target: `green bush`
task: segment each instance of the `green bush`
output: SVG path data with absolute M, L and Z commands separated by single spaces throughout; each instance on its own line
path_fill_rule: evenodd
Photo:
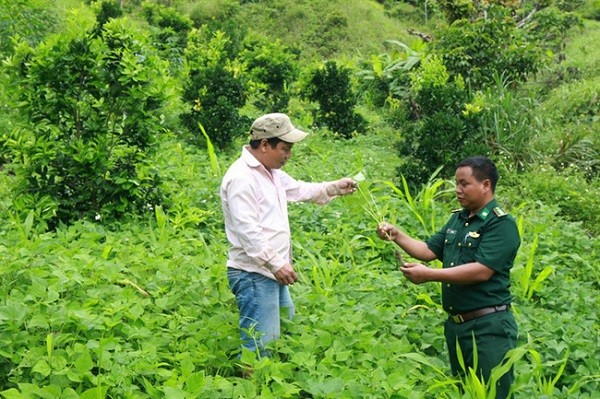
M 560 55 L 564 49 L 568 31 L 573 27 L 582 24 L 581 18 L 576 14 L 572 12 L 567 12 L 555 7 L 548 7 L 539 11 L 535 16 L 535 23 L 526 26 L 526 36 L 527 40 L 533 43 L 537 43 L 542 48 L 548 49 Z
M 581 13 L 584 18 L 600 21 L 600 0 L 588 0 L 585 5 L 582 6 L 580 10 Z
M 362 92 L 362 97 L 363 101 L 379 107 L 384 106 L 387 102 L 393 106 L 398 100 L 403 101 L 409 100 L 410 88 L 411 83 L 410 72 L 419 65 L 422 55 L 420 51 L 413 49 L 401 42 L 393 40 L 386 41 L 389 51 L 376 56 L 374 54 L 368 62 L 363 61 L 361 68 L 364 68 L 356 73 L 359 78 L 359 86 Z
M 386 15 L 399 20 L 409 19 L 412 21 L 427 22 L 437 16 L 440 12 L 438 2 L 432 1 L 410 0 L 386 0 L 384 1 L 380 1 L 384 6 Z
M 439 37 L 432 43 L 431 52 L 443 58 L 445 64 L 449 72 L 454 75 L 461 75 L 467 84 L 474 90 L 494 83 L 494 74 L 499 73 L 510 82 L 522 82 L 530 75 L 538 71 L 542 65 L 543 57 L 543 50 L 533 42 L 525 40 L 522 30 L 517 29 L 515 21 L 510 17 L 507 10 L 501 7 L 491 7 L 488 11 L 488 18 L 471 21 L 464 19 L 459 19 L 447 28 L 440 32 Z
M 168 59 L 171 65 L 171 70 L 175 73 L 179 72 L 184 62 L 184 51 L 187 45 L 187 41 L 188 35 L 193 26 L 192 20 L 186 15 L 179 13 L 176 9 L 152 3 L 147 2 L 143 4 L 143 15 L 151 26 L 151 30 L 153 37 L 153 41 L 161 52 L 164 58 Z
M 245 64 L 245 68 L 250 77 L 251 84 L 256 97 L 255 106 L 265 112 L 286 112 L 291 95 L 291 87 L 298 75 L 299 70 L 298 63 L 298 56 L 278 41 L 271 41 L 259 35 L 248 35 L 243 43 L 243 49 L 239 55 L 240 60 Z
M 600 122 L 600 76 L 594 78 L 582 80 L 563 85 L 552 92 L 548 97 L 544 103 L 543 108 L 547 113 L 552 115 L 555 120 L 560 123 L 570 123 L 574 122 L 591 124 Z
M 476 9 L 472 1 L 468 0 L 442 0 L 438 2 L 440 8 L 443 12 L 447 21 L 451 24 L 456 21 L 461 19 L 468 20 L 472 18 L 476 12 Z
M 193 141 L 198 144 L 206 142 L 199 125 L 202 125 L 213 144 L 219 148 L 224 149 L 245 132 L 249 123 L 245 118 L 241 116 L 239 110 L 245 105 L 247 97 L 246 83 L 234 55 L 230 54 L 229 48 L 230 42 L 226 34 L 220 31 L 212 33 L 207 29 L 199 30 L 193 29 L 190 34 L 185 54 L 187 63 L 187 75 L 184 81 L 182 97 L 188 108 L 187 112 L 182 114 L 182 120 L 184 124 L 193 134 Z
M 27 211 L 37 208 L 38 215 L 53 227 L 59 222 L 70 223 L 81 218 L 115 218 L 130 212 L 140 212 L 161 202 L 158 173 L 148 161 L 146 154 L 150 152 L 157 137 L 163 130 L 160 112 L 162 105 L 167 101 L 168 83 L 165 63 L 159 60 L 129 19 L 117 19 L 106 23 L 101 38 L 89 32 L 79 32 L 55 37 L 35 48 L 23 43 L 16 49 L 16 54 L 8 63 L 15 91 L 15 103 L 28 122 L 20 129 L 14 131 L 9 140 L 15 162 L 19 164 L 18 172 L 22 185 L 15 191 L 17 210 Z
M 517 171 L 526 169 L 540 159 L 540 155 L 532 142 L 539 136 L 539 132 L 548 128 L 548 120 L 538 112 L 540 105 L 536 97 L 512 91 L 508 83 L 496 75 L 496 83 L 494 87 L 489 87 L 482 93 L 478 97 L 471 106 L 474 110 L 474 116 L 480 120 L 482 131 L 485 137 L 492 156 L 497 159 L 502 159 L 506 167 Z
M 121 4 L 118 0 L 101 0 L 103 1 L 98 1 L 93 4 L 96 14 L 96 24 L 94 28 L 94 32 L 97 36 L 102 34 L 102 30 L 105 24 L 112 19 L 118 18 L 123 16 L 123 10 Z
M 544 114 L 549 115 L 552 128 L 545 137 L 545 141 L 537 145 L 543 149 L 543 153 L 547 156 L 548 162 L 558 169 L 563 169 L 569 167 L 576 167 L 589 178 L 594 178 L 600 176 L 600 138 L 597 133 L 600 126 L 600 91 L 597 87 L 600 83 L 600 77 L 596 77 L 565 84 L 551 92 L 540 108 Z
M 314 116 L 314 120 L 317 125 L 324 125 L 334 132 L 345 138 L 350 138 L 354 132 L 363 133 L 366 128 L 367 122 L 361 115 L 355 112 L 358 98 L 353 89 L 349 68 L 337 65 L 336 61 L 327 61 L 322 68 L 317 68 L 310 72 L 303 90 L 304 97 L 311 101 L 318 103 L 319 107 Z
M 583 173 L 574 168 L 568 168 L 562 171 L 558 171 L 551 167 L 538 166 L 535 170 L 517 175 L 516 187 L 522 198 L 530 198 L 552 206 L 556 206 L 560 209 L 558 215 L 572 222 L 580 222 L 585 230 L 594 235 L 600 234 L 600 212 L 600 181 L 596 179 L 592 181 L 587 180 Z
M 412 117 L 413 121 L 408 121 L 401 140 L 398 144 L 398 153 L 402 162 L 397 169 L 399 175 L 405 177 L 411 186 L 416 189 L 426 183 L 434 172 L 441 166 L 441 177 L 446 178 L 453 176 L 456 163 L 466 156 L 478 154 L 484 155 L 488 153 L 485 138 L 479 127 L 479 120 L 462 111 L 471 100 L 471 95 L 461 80 L 451 80 L 441 60 L 436 57 L 430 57 L 423 60 L 420 67 L 413 73 Z

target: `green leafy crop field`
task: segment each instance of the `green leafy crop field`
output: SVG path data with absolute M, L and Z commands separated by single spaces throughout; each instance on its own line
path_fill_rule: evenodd
M 105 227 L 100 223 L 84 222 L 43 234 L 33 232 L 27 220 L 4 226 L 0 242 L 0 290 L 1 395 L 6 398 L 60 397 L 103 398 L 213 397 L 460 398 L 460 383 L 450 376 L 445 357 L 439 287 L 435 285 L 413 286 L 397 270 L 392 247 L 375 238 L 375 223 L 367 210 L 377 208 L 381 216 L 398 223 L 417 236 L 424 236 L 432 225 L 439 226 L 454 205 L 443 185 L 433 184 L 411 200 L 387 179 L 386 166 L 392 161 L 376 138 L 329 143 L 327 151 L 321 139 L 313 136 L 307 143 L 298 145 L 289 172 L 319 180 L 364 171 L 363 194 L 337 200 L 328 206 L 294 205 L 290 210 L 299 282 L 292 287 L 298 317 L 285 323 L 285 334 L 274 346 L 274 358 L 256 358 L 246 353 L 238 360 L 237 310 L 225 277 L 226 244 L 217 193 L 218 181 L 205 154 L 183 150 L 178 143 L 164 143 L 161 167 L 173 170 L 173 186 L 188 205 L 167 215 L 158 207 L 152 218 Z M 555 208 L 535 203 L 525 204 L 506 196 L 522 230 L 523 243 L 513 273 L 514 308 L 520 330 L 518 351 L 514 353 L 516 397 L 594 398 L 598 391 L 598 242 L 575 224 L 557 219 Z M 256 371 L 251 379 L 241 379 L 240 364 L 251 364 Z M 224 168 L 231 159 L 219 157 L 219 164 Z M 363 148 L 355 154 L 348 148 Z
M 396 146 L 420 126 L 418 104 L 410 110 L 402 100 L 414 100 L 412 82 L 437 81 L 463 95 L 465 80 L 450 80 L 437 57 L 422 76 L 408 69 L 399 78 L 392 72 L 418 64 L 426 47 L 414 33 L 440 32 L 443 15 L 439 1 L 173 1 L 56 2 L 0 0 L 0 52 L 4 59 L 0 82 L 0 343 L 0 397 L 6 399 L 295 398 L 492 399 L 488 388 L 476 378 L 457 379 L 450 374 L 443 332 L 444 315 L 439 284 L 412 285 L 399 272 L 392 245 L 377 238 L 376 224 L 384 220 L 396 224 L 412 235 L 423 239 L 440 228 L 457 204 L 452 180 L 436 175 L 415 190 L 412 175 L 398 175 L 398 166 L 410 161 L 401 157 Z M 511 276 L 512 305 L 519 328 L 518 346 L 506 359 L 515 369 L 514 398 L 600 399 L 600 272 L 598 150 L 598 80 L 600 25 L 593 18 L 598 1 L 551 1 L 556 6 L 580 6 L 590 18 L 571 30 L 564 44 L 562 62 L 545 65 L 519 87 L 495 85 L 476 92 L 456 114 L 467 119 L 489 105 L 499 112 L 483 122 L 499 136 L 507 134 L 496 153 L 501 175 L 497 192 L 498 202 L 517 219 L 522 242 Z M 289 206 L 295 268 L 301 278 L 291 288 L 297 316 L 284 322 L 282 338 L 270 344 L 271 358 L 240 351 L 237 308 L 226 279 L 227 244 L 219 195 L 220 178 L 247 140 L 240 135 L 216 149 L 202 126 L 199 140 L 185 127 L 180 115 L 201 109 L 208 85 L 189 93 L 193 106 L 180 99 L 190 67 L 199 75 L 218 64 L 214 77 L 239 89 L 243 61 L 221 57 L 240 45 L 243 28 L 266 36 L 265 42 L 281 40 L 293 50 L 266 46 L 243 53 L 282 57 L 276 66 L 298 79 L 280 89 L 296 125 L 312 133 L 295 147 L 285 170 L 300 180 L 327 181 L 346 176 L 362 176 L 358 192 L 323 206 L 296 203 Z M 314 121 L 320 106 L 303 99 L 297 91 L 314 65 L 332 59 L 352 72 L 349 82 L 358 92 L 360 77 L 375 85 L 378 76 L 385 85 L 382 104 L 362 93 L 354 98 L 368 125 L 365 133 L 342 138 Z M 90 217 L 44 224 L 59 206 L 34 192 L 24 197 L 15 195 L 25 181 L 37 181 L 52 172 L 46 189 L 50 192 L 66 180 L 75 182 L 59 195 L 71 200 L 69 188 L 97 188 L 96 177 L 110 189 L 138 188 L 139 177 L 160 176 L 160 180 L 145 180 L 168 198 L 162 205 L 142 201 L 143 212 L 131 212 L 122 201 L 111 204 L 120 217 L 93 211 Z M 22 88 L 7 76 L 47 63 L 66 73 L 78 70 L 78 56 L 95 75 L 85 101 L 78 97 L 77 82 L 91 84 L 90 76 L 71 73 L 68 88 L 40 66 L 37 77 L 46 84 Z M 143 129 L 155 151 L 131 155 L 130 148 L 106 144 L 129 129 Z M 36 104 L 65 97 L 65 109 L 80 102 L 89 114 L 87 131 L 66 112 L 46 112 Z M 111 170 L 94 175 L 116 148 L 123 157 L 116 170 L 135 173 L 110 187 Z M 110 20 L 111 11 L 116 19 L 103 27 L 114 34 L 105 42 L 93 35 L 75 43 L 67 40 L 97 26 L 94 14 Z M 250 100 L 234 115 L 240 123 L 264 111 Z M 194 35 L 193 47 L 181 47 L 174 26 Z M 82 132 L 111 133 L 91 143 L 73 137 Z M 131 89 L 149 105 L 135 113 L 138 100 L 124 107 Z M 259 98 L 266 82 L 251 81 L 253 101 Z M 201 28 L 215 25 L 232 34 L 205 35 Z M 46 165 L 40 158 L 63 161 L 69 152 L 77 162 Z M 84 179 L 64 172 L 64 165 L 90 173 Z M 63 57 L 36 57 L 36 44 L 50 55 L 67 54 Z M 127 160 L 144 161 L 143 169 L 128 168 Z M 26 42 L 14 47 L 13 34 L 20 33 Z M 382 44 L 390 38 L 400 49 L 391 51 Z M 449 144 L 432 137 L 437 149 L 446 150 Z M 126 55 L 124 64 L 111 63 L 121 52 Z M 522 145 L 515 131 L 531 138 Z M 253 375 L 244 379 L 243 369 L 252 367 Z M 69 146 L 55 143 L 59 132 Z M 56 117 L 63 125 L 51 125 L 48 120 Z M 99 95 L 117 89 L 116 97 Z M 228 102 L 224 90 L 218 102 Z

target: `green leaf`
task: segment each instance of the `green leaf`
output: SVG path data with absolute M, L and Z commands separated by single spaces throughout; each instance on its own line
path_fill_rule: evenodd
M 38 361 L 35 365 L 32 370 L 32 372 L 38 373 L 44 376 L 45 377 L 49 376 L 52 371 L 51 367 L 50 366 L 45 359 L 43 359 Z
M 106 399 L 106 397 L 107 387 L 103 386 L 99 386 L 99 387 L 90 388 L 81 393 L 80 398 L 81 399 Z
M 164 388 L 163 386 L 164 398 L 167 399 L 184 399 L 187 397 L 185 391 L 178 389 L 166 386 Z
M 94 367 L 94 362 L 91 355 L 90 351 L 86 350 L 84 350 L 79 356 L 74 363 L 74 365 L 78 372 L 82 374 L 90 370 Z
M 10 388 L 10 389 L 0 392 L 0 394 L 3 398 L 8 399 L 25 399 L 25 398 L 18 390 L 14 388 Z
M 221 176 L 220 169 L 214 147 L 210 138 L 206 132 L 202 124 L 199 124 L 199 127 L 202 133 L 205 138 L 210 161 L 211 168 L 213 175 L 218 177 Z

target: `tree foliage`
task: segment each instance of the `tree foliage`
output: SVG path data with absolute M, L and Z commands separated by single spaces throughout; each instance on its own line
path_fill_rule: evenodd
M 136 212 L 160 203 L 159 176 L 149 163 L 146 154 L 151 151 L 156 138 L 162 131 L 160 109 L 168 98 L 166 64 L 158 58 L 144 42 L 143 36 L 132 27 L 129 19 L 119 19 L 106 22 L 101 37 L 89 32 L 54 37 L 35 48 L 22 42 L 8 65 L 17 88 L 17 106 L 30 122 L 14 134 L 11 143 L 15 158 L 21 164 L 20 173 L 23 183 L 16 192 L 15 203 L 25 209 L 37 209 L 41 218 L 48 221 L 51 227 L 59 222 L 69 223 L 80 218 L 117 217 L 131 211 Z
M 362 133 L 366 128 L 366 120 L 359 114 L 354 111 L 358 100 L 357 95 L 354 91 L 349 68 L 338 65 L 335 61 L 328 61 L 321 67 L 310 72 L 303 93 L 308 100 L 319 103 L 319 107 L 314 116 L 314 120 L 317 125 L 323 125 L 343 137 L 348 138 L 355 132 Z
M 176 9 L 156 3 L 144 2 L 142 8 L 144 16 L 150 25 L 150 29 L 153 37 L 153 42 L 160 51 L 162 56 L 170 62 L 171 70 L 175 75 L 179 72 L 184 62 L 184 51 L 187 45 L 187 41 L 189 33 L 193 27 L 193 23 L 190 17 L 177 11 Z
M 465 112 L 466 107 L 472 100 L 472 95 L 460 78 L 451 78 L 439 57 L 429 57 L 422 60 L 420 68 L 412 74 L 414 107 L 412 111 L 413 122 L 409 123 L 404 132 L 403 138 L 398 144 L 399 155 L 403 161 L 398 168 L 398 174 L 407 179 L 413 188 L 419 188 L 428 181 L 436 169 L 441 168 L 441 177 L 449 177 L 454 173 L 455 165 L 462 157 L 475 154 L 488 154 L 485 139 L 479 128 L 479 123 L 469 112 Z
M 286 112 L 292 94 L 291 87 L 296 80 L 299 72 L 298 55 L 278 41 L 271 41 L 259 35 L 248 35 L 243 43 L 243 48 L 239 55 L 240 60 L 244 63 L 252 87 L 256 97 L 255 103 L 256 107 L 266 112 Z
M 496 72 L 504 76 L 512 82 L 523 82 L 529 75 L 538 71 L 542 65 L 544 57 L 543 49 L 534 42 L 527 40 L 522 30 L 517 29 L 516 22 L 510 16 L 508 10 L 500 7 L 490 7 L 486 17 L 471 21 L 463 18 L 457 20 L 441 33 L 439 37 L 432 43 L 431 52 L 442 57 L 449 72 L 454 75 L 461 75 L 469 86 L 474 89 L 478 89 L 494 83 L 493 77 Z
M 410 71 L 418 67 L 421 60 L 422 53 L 401 42 L 393 40 L 389 40 L 385 43 L 392 51 L 376 55 L 372 55 L 370 60 L 362 62 L 364 68 L 356 73 L 359 78 L 359 87 L 362 91 L 362 97 L 363 101 L 369 102 L 378 107 L 384 106 L 387 102 L 393 104 L 399 101 L 408 101 L 410 92 Z
M 201 144 L 204 140 L 200 126 L 203 126 L 211 141 L 222 150 L 245 131 L 248 121 L 241 115 L 239 110 L 246 103 L 247 97 L 246 83 L 240 69 L 240 65 L 235 57 L 236 53 L 231 50 L 228 36 L 222 31 L 211 32 L 207 29 L 193 29 L 190 34 L 185 54 L 187 63 L 187 75 L 184 82 L 182 98 L 189 109 L 182 115 L 182 120 L 185 126 L 192 132 L 194 141 Z

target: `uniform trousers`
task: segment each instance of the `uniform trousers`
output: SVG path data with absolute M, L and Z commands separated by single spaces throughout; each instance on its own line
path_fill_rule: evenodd
M 487 382 L 491 374 L 491 370 L 502 362 L 508 351 L 516 347 L 518 330 L 512 311 L 504 311 L 489 314 L 463 323 L 457 323 L 449 318 L 445 323 L 445 337 L 449 352 L 451 370 L 454 375 L 465 375 L 465 370 L 461 367 L 457 353 L 457 344 L 459 345 L 466 369 L 471 368 L 477 370 L 477 375 L 481 377 Z M 496 386 L 497 390 L 496 399 L 502 399 L 509 398 L 509 392 L 514 379 L 513 368 L 509 372 L 505 373 L 497 382 Z M 473 345 L 474 341 L 477 352 L 477 365 L 474 365 L 474 354 Z

